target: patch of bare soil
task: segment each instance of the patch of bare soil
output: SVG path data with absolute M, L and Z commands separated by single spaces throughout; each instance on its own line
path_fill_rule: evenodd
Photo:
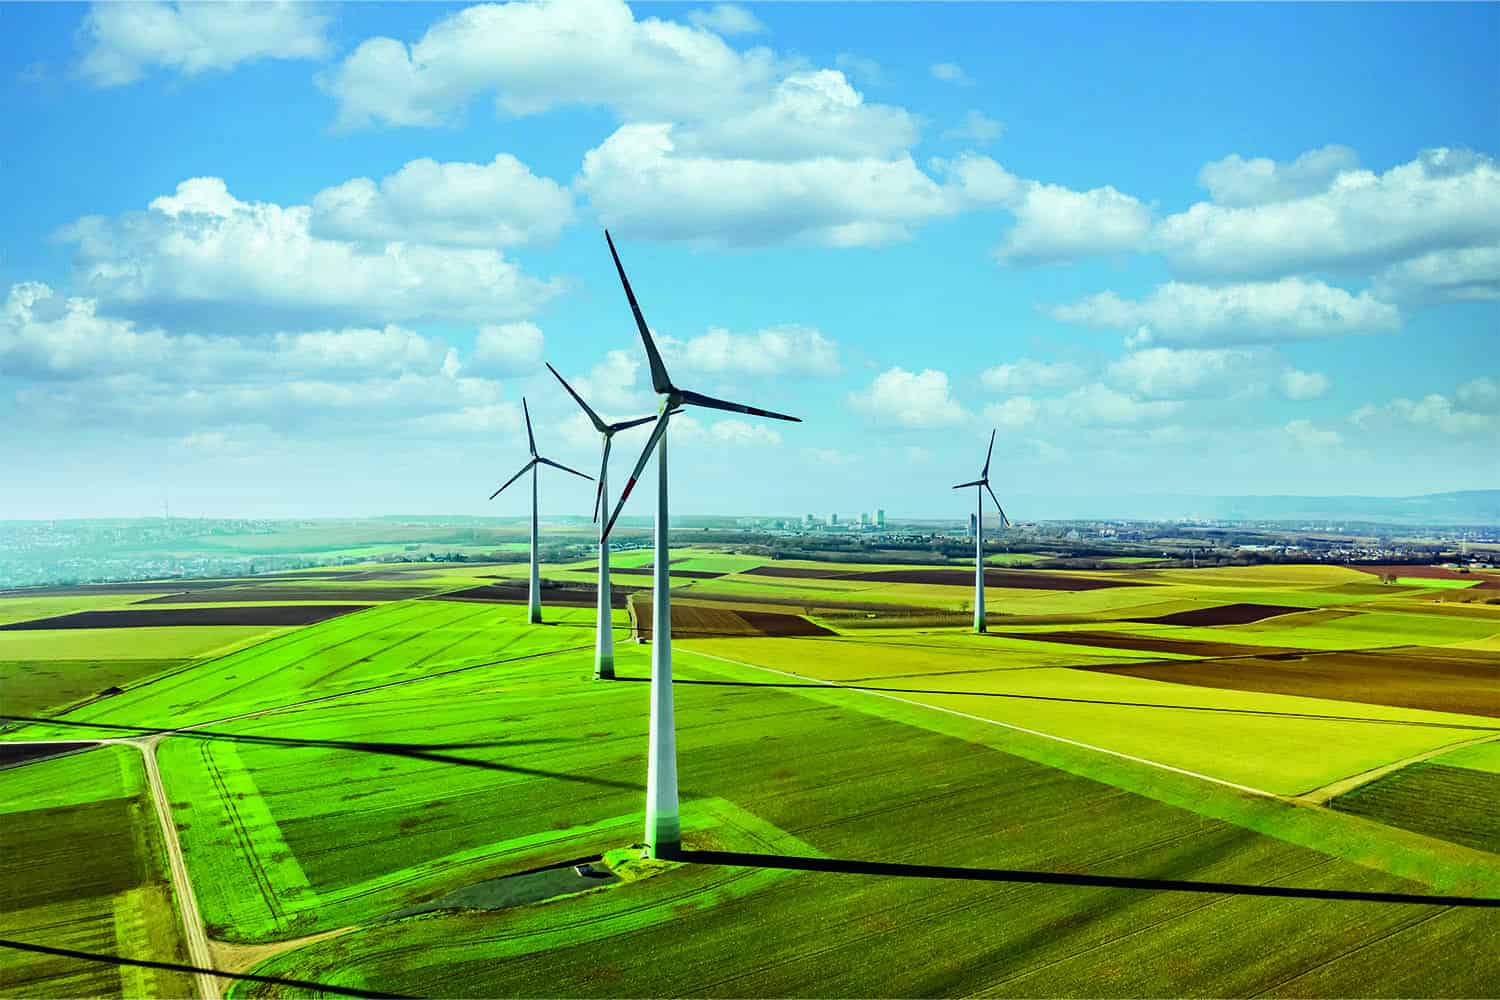
M 111 610 L 87 611 L 0 625 L 0 631 L 50 629 L 75 629 L 201 626 L 297 626 L 311 624 L 364 609 L 367 605 L 264 605 L 167 608 L 148 610 Z
M 1243 625 L 1264 620 L 1268 618 L 1314 610 L 1308 608 L 1247 603 L 1237 603 L 1174 613 L 1151 618 L 1135 618 L 1126 620 L 1142 623 L 1193 626 Z

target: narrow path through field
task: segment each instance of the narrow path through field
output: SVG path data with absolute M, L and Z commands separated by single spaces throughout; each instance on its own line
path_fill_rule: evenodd
M 142 753 L 150 789 L 167 852 L 191 963 L 200 970 L 213 969 L 213 958 L 193 886 L 186 865 L 176 827 L 157 763 L 156 748 L 162 737 L 158 735 L 133 742 Z M 220 993 L 218 978 L 205 971 L 198 971 L 194 974 L 202 1000 L 218 1000 Z
M 1494 741 L 1500 738 L 1498 734 L 1452 743 L 1436 748 L 1338 780 L 1295 796 L 1296 801 L 1314 805 L 1323 805 L 1338 796 L 1363 786 L 1411 765 L 1419 763 L 1465 747 Z

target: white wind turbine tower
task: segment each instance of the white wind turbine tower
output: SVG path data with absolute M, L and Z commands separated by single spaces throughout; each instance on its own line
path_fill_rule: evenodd
M 547 367 L 579 405 L 602 437 L 602 456 L 593 517 L 600 527 L 598 557 L 596 646 L 594 675 L 596 679 L 613 679 L 614 671 L 611 596 L 609 557 L 610 553 L 601 507 L 608 512 L 607 479 L 608 463 L 614 434 L 655 420 L 655 415 L 613 423 L 606 423 L 548 362 Z
M 529 605 L 528 620 L 532 624 L 541 623 L 538 541 L 538 507 L 536 466 L 547 465 L 592 481 L 592 478 L 583 473 L 538 455 L 526 402 L 523 397 L 523 412 L 527 431 L 530 460 L 488 498 L 492 500 L 527 471 L 531 472 L 532 497 L 530 531 Z
M 607 230 L 606 240 L 639 331 L 648 360 L 654 391 L 661 396 L 657 422 L 603 532 L 607 537 L 653 450 L 657 453 L 658 497 L 655 527 L 651 677 L 651 697 L 645 841 L 650 857 L 671 855 L 680 848 L 680 824 L 678 806 L 671 666 L 671 639 L 669 555 L 669 518 L 666 432 L 670 418 L 686 406 L 697 406 L 797 422 L 799 418 L 711 397 L 677 387 L 671 382 Z
M 1010 527 L 1005 514 L 989 483 L 988 475 L 995 434 L 993 430 L 980 479 L 956 485 L 954 489 L 976 487 L 977 515 L 975 524 L 976 568 L 974 610 L 974 632 L 985 633 L 983 514 L 983 496 L 985 491 L 989 492 L 999 512 L 1001 527 Z

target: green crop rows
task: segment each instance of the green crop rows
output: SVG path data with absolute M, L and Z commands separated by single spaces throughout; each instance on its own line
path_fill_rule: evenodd
M 0 853 L 0 884 L 5 885 L 5 905 L 0 915 L 0 938 L 101 956 L 97 961 L 9 950 L 0 951 L 0 991 L 9 996 L 126 995 L 188 995 L 192 988 L 186 976 L 172 971 L 109 963 L 111 955 L 176 964 L 186 962 L 152 806 L 144 794 L 140 755 L 135 749 L 107 747 L 0 771 L 0 821 L 4 849 Z

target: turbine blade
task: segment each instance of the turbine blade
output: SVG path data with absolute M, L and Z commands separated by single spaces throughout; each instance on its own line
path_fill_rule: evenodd
M 600 515 L 600 508 L 603 501 L 603 491 L 612 443 L 612 435 L 606 434 L 602 454 L 600 473 L 597 482 L 596 495 L 592 521 L 598 522 Z
M 602 433 L 607 433 L 610 429 L 597 414 L 550 364 L 546 362 L 546 366 L 580 406 L 594 425 L 596 429 Z
M 543 457 L 537 457 L 536 462 L 576 475 L 587 480 L 593 481 L 593 477 L 564 465 Z
M 986 485 L 986 481 L 982 479 L 955 485 L 952 489 L 959 489 L 969 487 L 981 486 Z
M 492 500 L 529 470 L 536 464 L 536 459 L 529 461 L 514 475 L 493 493 L 488 498 Z
M 728 401 L 685 390 L 675 390 L 683 403 L 705 407 L 794 422 L 801 422 L 801 418 L 796 417 Z
M 527 431 L 530 454 L 535 458 L 537 454 L 531 423 L 529 419 L 529 410 L 527 406 L 525 398 L 523 396 L 523 413 Z
M 1008 527 L 1009 525 L 1001 504 L 988 483 L 986 483 L 985 488 L 989 493 L 997 508 L 1000 514 L 1002 527 Z
M 982 473 L 982 478 L 987 479 L 988 475 L 996 432 L 992 428 L 992 433 L 987 454 Z
M 672 390 L 672 385 L 634 294 L 609 233 L 605 231 L 607 243 L 643 342 L 648 359 L 654 390 L 661 395 Z
M 651 454 L 667 428 L 671 413 L 666 411 L 659 419 L 645 445 L 631 475 L 619 497 L 614 510 L 605 526 L 604 535 L 607 539 L 630 494 Z
M 659 418 L 655 415 L 624 421 L 610 425 L 605 429 L 606 433 L 612 434 L 654 421 Z

